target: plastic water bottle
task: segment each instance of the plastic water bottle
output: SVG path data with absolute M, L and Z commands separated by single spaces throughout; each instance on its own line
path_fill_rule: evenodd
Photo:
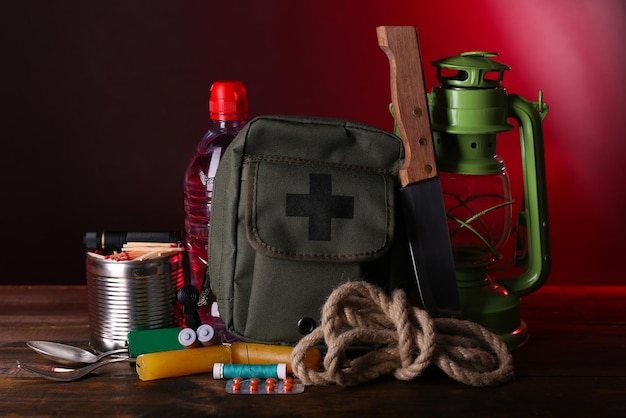
M 212 84 L 209 103 L 210 125 L 207 132 L 198 144 L 197 149 L 186 171 L 184 189 L 185 229 L 187 250 L 189 254 L 191 283 L 201 292 L 208 261 L 209 247 L 209 234 L 214 175 L 225 150 L 248 120 L 248 104 L 246 88 L 241 81 L 217 81 Z M 223 322 L 218 318 L 211 315 L 210 303 L 207 307 L 202 307 L 199 311 L 201 321 L 214 327 L 220 333 L 224 328 Z

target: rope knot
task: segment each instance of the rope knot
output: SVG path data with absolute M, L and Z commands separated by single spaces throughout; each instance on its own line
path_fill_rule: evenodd
M 344 386 L 351 386 L 389 374 L 400 380 L 411 380 L 419 376 L 431 364 L 435 364 L 455 380 L 473 386 L 485 386 L 500 383 L 512 376 L 512 359 L 506 346 L 497 336 L 475 323 L 449 318 L 431 318 L 426 311 L 408 304 L 404 291 L 396 289 L 390 297 L 381 289 L 365 281 L 352 281 L 344 284 L 333 291 L 322 308 L 321 324 L 313 332 L 302 338 L 293 351 L 291 360 L 295 374 L 307 385 L 325 385 L 333 383 Z M 323 342 L 329 347 L 324 359 L 324 371 L 311 370 L 306 367 L 304 360 L 308 348 Z M 354 358 L 348 355 L 350 347 L 370 347 L 364 354 Z

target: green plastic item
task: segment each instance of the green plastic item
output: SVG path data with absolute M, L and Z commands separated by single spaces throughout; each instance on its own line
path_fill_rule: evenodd
M 134 359 L 143 354 L 185 349 L 183 345 L 179 343 L 178 336 L 182 328 L 159 328 L 161 329 L 140 330 L 130 331 L 127 337 L 129 356 Z

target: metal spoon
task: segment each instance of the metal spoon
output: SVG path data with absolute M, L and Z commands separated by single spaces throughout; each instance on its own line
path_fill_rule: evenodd
M 118 362 L 129 361 L 135 361 L 135 359 L 126 357 L 127 358 L 115 358 L 100 362 L 93 363 L 83 367 L 72 370 L 66 370 L 62 372 L 42 369 L 25 364 L 18 361 L 17 364 L 18 368 L 26 370 L 48 379 L 63 382 L 69 382 L 79 380 L 95 370 L 103 366 Z
M 106 357 L 116 354 L 120 354 L 125 353 L 128 357 L 128 349 L 119 349 L 106 352 L 98 355 L 83 349 L 70 345 L 47 341 L 28 341 L 26 344 L 39 354 L 57 363 L 72 366 L 78 366 L 92 364 L 97 362 Z

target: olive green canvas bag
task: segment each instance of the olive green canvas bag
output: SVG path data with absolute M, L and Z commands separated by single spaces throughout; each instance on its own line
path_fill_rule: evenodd
M 225 151 L 215 177 L 211 219 L 208 281 L 215 296 L 219 312 L 230 333 L 242 340 L 275 344 L 293 344 L 319 324 L 321 308 L 332 289 L 349 280 L 368 280 L 390 291 L 398 287 L 407 288 L 406 278 L 410 278 L 407 246 L 397 203 L 397 173 L 402 164 L 403 148 L 400 139 L 391 133 L 351 121 L 305 117 L 264 116 L 251 120 Z

